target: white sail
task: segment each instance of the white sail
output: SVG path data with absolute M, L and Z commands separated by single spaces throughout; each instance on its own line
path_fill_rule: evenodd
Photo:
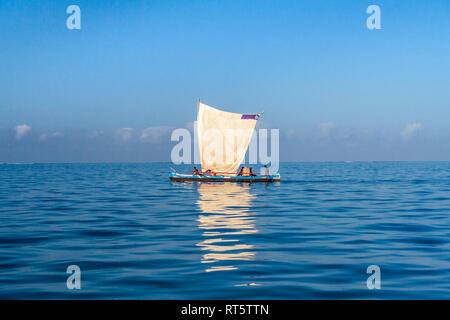
M 247 115 L 236 113 L 226 112 L 209 106 L 203 103 L 199 102 L 198 108 L 197 125 L 199 150 L 201 162 L 202 171 L 211 170 L 215 172 L 236 173 L 244 159 L 247 150 L 257 121 L 258 115 Z

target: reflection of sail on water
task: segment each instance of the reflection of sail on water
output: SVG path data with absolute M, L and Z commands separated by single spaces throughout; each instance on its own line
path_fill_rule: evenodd
M 237 238 L 241 235 L 249 234 L 258 232 L 255 228 L 253 219 L 248 213 L 250 206 L 250 198 L 249 187 L 230 183 L 223 184 L 200 184 L 199 189 L 200 197 L 197 203 L 203 214 L 199 216 L 199 228 L 204 230 L 203 234 L 207 239 L 198 244 L 206 252 L 203 256 L 202 263 L 214 263 L 226 261 L 247 260 L 252 260 L 255 254 L 251 250 L 254 246 L 241 243 Z M 209 267 L 206 271 L 232 270 L 237 268 L 232 265 L 222 265 Z

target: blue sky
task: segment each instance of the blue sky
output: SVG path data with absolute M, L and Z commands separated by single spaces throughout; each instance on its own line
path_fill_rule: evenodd
M 426 1 L 181 1 L 37 1 L 3 0 L 0 6 L 0 161 L 169 161 L 171 143 L 169 137 L 171 128 L 184 127 L 196 117 L 196 100 L 200 97 L 206 103 L 236 112 L 265 112 L 263 120 L 266 126 L 281 129 L 281 160 L 314 160 L 450 160 L 450 2 L 446 0 Z M 366 9 L 371 3 L 381 7 L 381 30 L 368 30 Z M 68 30 L 66 8 L 74 3 L 81 8 L 81 30 Z M 153 138 L 141 139 L 146 128 Z

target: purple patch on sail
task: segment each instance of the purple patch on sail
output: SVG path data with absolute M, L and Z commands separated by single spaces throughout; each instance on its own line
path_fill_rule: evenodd
M 257 115 L 253 114 L 254 115 L 244 115 L 246 114 L 242 115 L 241 119 L 251 119 L 255 120 L 257 119 Z

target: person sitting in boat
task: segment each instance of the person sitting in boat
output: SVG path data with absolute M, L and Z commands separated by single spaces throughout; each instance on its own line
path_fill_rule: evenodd
M 201 175 L 197 168 L 194 166 L 193 171 L 192 171 L 194 175 Z
M 250 167 L 244 167 L 246 166 L 242 167 L 239 173 L 238 172 L 238 176 L 254 176 L 257 174 L 252 173 L 252 168 Z
M 214 176 L 217 174 L 209 169 L 207 171 L 206 169 L 206 173 L 209 175 Z

